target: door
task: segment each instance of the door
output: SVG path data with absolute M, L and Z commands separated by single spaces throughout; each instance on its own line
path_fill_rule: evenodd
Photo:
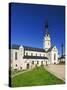
M 56 64 L 56 62 L 53 63 Z
M 43 61 L 41 61 L 41 65 L 43 65 Z
M 29 62 L 27 65 L 27 69 L 29 69 Z

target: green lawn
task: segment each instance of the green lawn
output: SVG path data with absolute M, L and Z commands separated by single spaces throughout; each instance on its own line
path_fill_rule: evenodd
M 21 86 L 19 87 L 24 86 L 33 86 L 46 85 L 50 85 L 59 84 L 63 84 L 64 82 L 53 75 L 49 73 L 49 72 L 44 69 L 44 67 L 39 67 L 32 69 L 32 70 L 19 75 L 12 78 L 11 80 L 12 84 L 11 82 L 13 88 L 14 87 L 18 87 Z

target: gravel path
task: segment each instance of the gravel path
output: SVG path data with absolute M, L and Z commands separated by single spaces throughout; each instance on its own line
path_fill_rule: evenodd
M 61 79 L 65 81 L 65 65 L 47 65 L 49 66 L 45 66 L 45 67 L 48 71 L 56 76 Z

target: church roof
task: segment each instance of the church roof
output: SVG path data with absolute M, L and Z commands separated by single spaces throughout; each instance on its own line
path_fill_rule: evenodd
M 23 44 L 24 50 L 33 51 L 42 52 L 46 52 L 45 49 L 32 47 L 26 46 L 24 46 Z M 20 46 L 21 45 L 13 44 L 11 47 L 11 49 L 17 49 L 18 50 Z M 46 51 L 49 52 L 50 52 L 54 46 L 53 46 Z
M 11 49 L 19 49 L 20 45 L 14 44 L 12 46 L 11 44 Z
M 25 56 L 22 58 L 33 59 L 49 59 L 47 57 L 39 56 Z
M 46 52 L 45 49 L 32 47 L 26 46 L 23 45 L 25 51 L 26 50 L 33 51 L 42 52 Z M 18 50 L 20 46 L 20 45 L 13 44 L 11 47 L 11 49 L 17 49 Z
M 55 46 L 53 46 L 46 51 L 49 52 L 53 49 L 53 47 Z
M 27 46 L 23 46 L 24 48 L 24 50 L 35 51 L 42 52 L 46 52 L 44 49 L 40 48 L 36 48 Z

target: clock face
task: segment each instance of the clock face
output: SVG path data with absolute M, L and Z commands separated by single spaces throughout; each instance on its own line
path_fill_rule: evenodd
M 46 35 L 45 40 L 50 40 L 50 38 L 51 37 L 47 36 Z

